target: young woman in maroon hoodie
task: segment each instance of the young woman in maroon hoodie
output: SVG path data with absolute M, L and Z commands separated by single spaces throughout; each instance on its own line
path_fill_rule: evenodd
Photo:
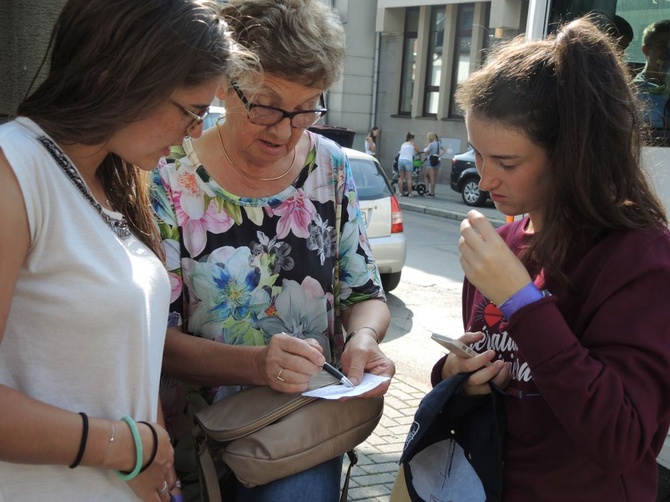
M 457 98 L 464 111 L 469 139 L 475 151 L 481 189 L 489 192 L 497 208 L 506 215 L 526 215 L 496 231 L 481 213 L 472 210 L 461 224 L 460 254 L 465 276 L 463 304 L 465 334 L 460 339 L 481 353 L 470 360 L 452 354 L 438 362 L 433 371 L 433 383 L 460 372 L 473 372 L 463 391 L 469 396 L 490 392 L 489 381 L 506 390 L 507 431 L 504 470 L 504 501 L 654 501 L 656 492 L 656 458 L 670 424 L 670 239 L 664 209 L 650 188 L 640 164 L 641 119 L 628 74 L 611 40 L 585 19 L 573 21 L 548 40 L 529 42 L 518 39 L 496 50 L 485 66 L 460 87 Z

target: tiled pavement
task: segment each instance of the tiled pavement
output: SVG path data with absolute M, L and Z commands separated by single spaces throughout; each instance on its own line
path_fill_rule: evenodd
M 358 463 L 353 469 L 348 492 L 348 501 L 388 502 L 398 468 L 398 462 L 401 455 L 407 433 L 413 420 L 414 414 L 423 396 L 431 389 L 427 374 L 425 383 L 419 384 L 396 372 L 385 398 L 384 414 L 372 435 L 356 449 L 359 458 Z M 437 197 L 403 197 L 399 199 L 403 211 L 414 211 L 450 219 L 462 220 L 471 208 L 460 202 L 460 196 L 451 190 L 448 185 L 437 185 Z M 495 226 L 503 225 L 505 217 L 489 204 L 485 207 L 477 209 L 486 215 Z M 345 455 L 343 470 L 343 478 L 349 463 Z
M 353 468 L 347 500 L 352 501 L 388 502 L 398 467 L 398 463 L 410 425 L 419 402 L 429 389 L 428 383 L 422 387 L 414 383 L 409 383 L 403 379 L 402 375 L 396 374 L 385 397 L 384 413 L 377 427 L 370 437 L 356 449 L 358 456 L 358 464 Z M 348 466 L 348 459 L 345 455 L 343 474 Z

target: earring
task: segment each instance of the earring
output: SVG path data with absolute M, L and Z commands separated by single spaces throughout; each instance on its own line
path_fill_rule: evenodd
M 222 113 L 216 121 L 215 124 L 218 128 L 219 127 L 225 122 L 225 113 L 226 112 Z

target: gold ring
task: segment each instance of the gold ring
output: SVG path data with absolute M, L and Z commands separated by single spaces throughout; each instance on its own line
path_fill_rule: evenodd
M 168 482 L 166 481 L 165 480 L 162 486 L 158 491 L 158 494 L 162 494 L 166 492 L 168 489 Z
M 276 375 L 276 379 L 282 382 L 285 382 L 285 380 L 281 377 L 282 373 L 284 370 L 284 368 L 280 368 L 280 370 L 277 376 Z

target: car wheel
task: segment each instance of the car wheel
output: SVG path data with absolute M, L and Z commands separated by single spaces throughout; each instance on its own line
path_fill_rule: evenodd
M 462 190 L 462 199 L 466 205 L 478 207 L 483 206 L 486 199 L 486 194 L 480 191 L 478 184 L 478 180 L 475 178 L 470 178 L 463 183 Z
M 416 186 L 416 190 L 418 195 L 424 195 L 425 191 L 426 193 L 426 188 L 425 184 L 421 183 Z
M 385 292 L 389 292 L 396 288 L 399 284 L 401 277 L 401 272 L 396 272 L 398 273 L 381 274 L 381 279 L 383 287 Z

